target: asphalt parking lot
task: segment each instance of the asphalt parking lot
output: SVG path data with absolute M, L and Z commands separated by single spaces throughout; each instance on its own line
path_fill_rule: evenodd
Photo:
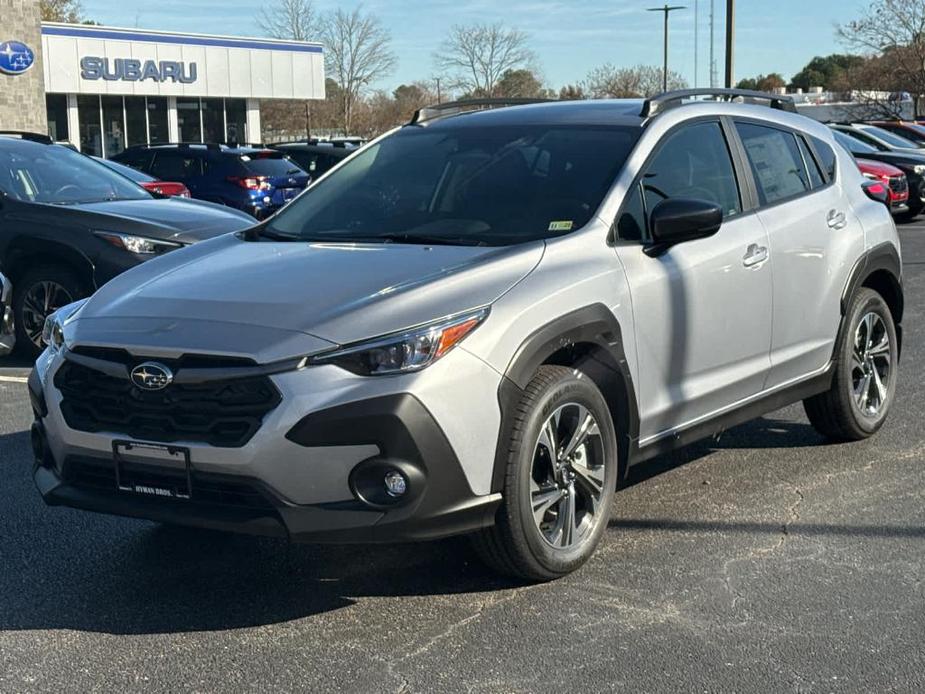
M 810 427 L 800 407 L 791 407 L 640 468 L 618 495 L 614 516 L 601 550 L 581 572 L 549 585 L 519 585 L 496 577 L 479 565 L 463 540 L 392 547 L 317 547 L 167 528 L 155 524 L 45 507 L 31 484 L 28 427 L 31 420 L 22 369 L 8 362 L 0 371 L 0 691 L 179 691 L 336 690 L 359 691 L 692 691 L 907 692 L 925 690 L 925 426 L 925 376 L 919 367 L 925 357 L 925 223 L 902 227 L 907 303 L 901 380 L 891 419 L 878 437 L 862 444 L 828 446 Z

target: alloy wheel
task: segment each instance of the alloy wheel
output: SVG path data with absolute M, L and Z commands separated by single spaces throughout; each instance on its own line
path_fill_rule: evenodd
M 38 348 L 43 348 L 42 335 L 46 318 L 60 308 L 72 303 L 74 299 L 68 290 L 57 282 L 47 280 L 35 283 L 27 291 L 23 299 L 22 313 L 23 329 L 29 340 Z
M 535 523 L 546 543 L 562 550 L 582 543 L 595 528 L 603 498 L 606 475 L 603 443 L 598 423 L 587 408 L 576 403 L 568 403 L 561 406 L 545 421 L 535 446 L 530 483 L 532 508 Z
M 891 375 L 892 357 L 892 348 L 888 331 L 882 318 L 878 313 L 870 312 L 863 316 L 856 330 L 852 361 L 851 380 L 854 400 L 861 413 L 868 417 L 877 417 L 884 408 L 888 397 Z

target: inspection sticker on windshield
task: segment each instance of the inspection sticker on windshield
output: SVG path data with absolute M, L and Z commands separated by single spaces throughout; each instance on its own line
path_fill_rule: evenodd
M 571 231 L 574 225 L 574 221 L 552 221 L 549 226 L 548 231 L 553 232 L 567 231 Z

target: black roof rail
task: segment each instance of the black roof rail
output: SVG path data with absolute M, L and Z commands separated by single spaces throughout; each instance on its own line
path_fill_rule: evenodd
M 187 149 L 193 146 L 205 147 L 209 150 L 220 150 L 223 144 L 217 143 L 187 142 L 158 142 L 156 143 L 143 144 L 132 145 L 123 151 L 136 150 L 141 150 L 149 148 L 166 147 L 174 147 Z
M 441 117 L 459 114 L 464 112 L 495 108 L 499 108 L 540 103 L 547 103 L 556 100 L 535 98 L 481 98 L 443 103 L 422 108 L 415 112 L 409 124 L 410 125 L 426 122 Z
M 735 99 L 742 99 L 748 102 L 767 102 L 771 108 L 792 113 L 798 113 L 792 97 L 750 90 L 715 88 L 699 88 L 666 92 L 646 100 L 640 114 L 641 118 L 650 118 L 671 107 L 682 105 L 682 102 L 699 97 L 712 97 L 717 101 L 731 101 Z
M 4 130 L 0 130 L 0 135 L 9 136 L 17 136 L 21 139 L 43 144 L 54 144 L 52 138 L 47 135 L 26 131 Z

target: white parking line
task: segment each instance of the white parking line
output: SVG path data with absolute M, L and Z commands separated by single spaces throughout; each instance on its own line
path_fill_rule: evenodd
M 22 383 L 24 384 L 28 382 L 28 378 L 24 377 L 6 376 L 0 376 L 0 383 L 4 382 L 13 383 Z

